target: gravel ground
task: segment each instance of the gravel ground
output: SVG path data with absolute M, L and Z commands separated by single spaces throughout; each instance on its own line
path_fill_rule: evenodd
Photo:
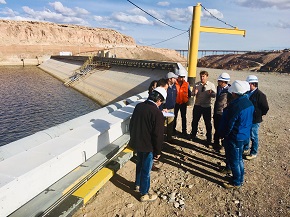
M 259 79 L 259 87 L 267 96 L 270 109 L 260 128 L 260 144 L 258 157 L 251 161 L 245 161 L 245 184 L 238 190 L 227 190 L 221 187 L 221 183 L 227 181 L 227 177 L 218 171 L 218 164 L 224 160 L 224 155 L 206 147 L 202 144 L 179 138 L 175 139 L 171 144 L 165 143 L 160 165 L 161 171 L 151 173 L 151 189 L 159 194 L 159 198 L 155 201 L 150 203 L 142 203 L 138 201 L 138 194 L 131 190 L 134 184 L 135 168 L 134 158 L 125 165 L 84 207 L 74 214 L 74 217 L 112 216 L 116 217 L 143 216 L 248 216 L 290 216 L 289 188 L 290 178 L 289 166 L 290 116 L 290 97 L 288 93 L 290 81 L 289 75 L 272 73 L 256 73 Z M 238 71 L 227 71 L 231 76 L 231 82 L 236 79 L 243 80 L 252 72 Z M 209 80 L 215 83 L 218 75 L 225 70 L 207 69 L 210 75 Z M 191 130 L 192 106 L 188 106 L 187 114 L 188 132 Z M 200 129 L 204 129 L 204 124 L 200 121 Z M 199 134 L 200 139 L 206 139 L 203 135 Z M 178 126 L 180 131 L 180 116 Z

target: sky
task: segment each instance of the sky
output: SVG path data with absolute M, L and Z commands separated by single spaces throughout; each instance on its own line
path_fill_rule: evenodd
M 178 0 L 163 0 L 159 1 L 151 0 L 63 0 L 56 1 L 38 0 L 23 0 L 19 1 L 11 0 L 0 0 L 0 19 L 13 20 L 25 20 L 51 22 L 62 24 L 73 24 L 97 28 L 108 28 L 113 29 L 123 34 L 133 37 L 137 44 L 161 48 L 166 48 L 180 50 L 187 50 L 189 42 L 189 31 L 192 21 L 193 7 L 200 3 L 202 4 L 201 18 L 201 26 L 228 28 L 236 27 L 242 30 L 246 30 L 246 36 L 211 33 L 200 32 L 199 50 L 242 50 L 247 51 L 278 50 L 290 48 L 290 0 L 206 0 L 200 1 Z

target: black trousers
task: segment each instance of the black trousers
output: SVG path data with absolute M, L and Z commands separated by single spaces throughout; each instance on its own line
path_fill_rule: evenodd
M 186 119 L 187 105 L 186 103 L 181 104 L 177 104 L 176 102 L 174 110 L 174 116 L 175 114 L 173 126 L 174 131 L 176 131 L 176 123 L 177 117 L 179 110 L 180 110 L 182 122 L 182 133 L 185 134 L 187 133 Z
M 218 131 L 222 116 L 223 115 L 218 114 L 214 114 L 213 118 L 214 122 L 214 127 L 215 131 L 214 136 L 214 142 L 216 145 L 220 145 L 219 142 L 219 136 Z
M 202 115 L 205 123 L 206 129 L 207 133 L 206 131 L 207 142 L 211 142 L 212 138 L 212 132 L 211 115 L 211 107 L 202 107 L 198 105 L 195 105 L 193 109 L 193 113 L 192 128 L 192 132 L 191 134 L 192 138 L 195 138 L 197 133 L 198 125 L 200 119 Z

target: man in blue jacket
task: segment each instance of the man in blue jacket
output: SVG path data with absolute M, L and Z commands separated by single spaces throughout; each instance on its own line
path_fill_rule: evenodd
M 175 73 L 171 72 L 168 72 L 166 76 L 168 86 L 167 91 L 167 96 L 165 104 L 163 104 L 163 111 L 166 112 L 171 112 L 173 115 L 174 113 L 174 109 L 176 101 L 177 92 L 175 84 L 178 77 Z M 170 142 L 172 141 L 174 118 L 174 116 L 170 117 L 167 117 L 166 123 L 167 121 L 167 141 Z
M 249 84 L 245 81 L 236 80 L 232 84 L 230 88 L 229 86 L 228 92 L 232 94 L 232 100 L 229 104 L 225 109 L 223 113 L 222 119 L 219 130 L 221 136 L 224 140 L 227 168 L 230 168 L 232 172 L 232 178 L 231 182 L 222 184 L 227 189 L 235 189 L 240 188 L 244 181 L 244 171 L 243 152 L 245 144 L 249 141 L 250 133 L 253 118 L 254 106 L 245 94 L 249 89 Z
M 136 173 L 135 185 L 135 189 L 139 191 L 141 195 L 140 202 L 153 201 L 157 199 L 157 194 L 149 194 L 150 182 L 150 173 L 152 166 L 153 162 L 153 158 L 158 159 L 161 154 L 161 148 L 163 143 L 164 131 L 164 118 L 162 113 L 159 107 L 166 99 L 167 94 L 165 89 L 161 87 L 157 87 L 157 88 L 153 90 L 146 101 L 141 103 L 137 104 L 135 108 L 131 118 L 129 127 L 130 131 L 130 140 L 129 145 L 135 150 L 137 154 Z

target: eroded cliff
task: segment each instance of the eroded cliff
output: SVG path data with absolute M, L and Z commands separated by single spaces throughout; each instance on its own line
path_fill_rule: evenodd
M 68 25 L 45 22 L 23 21 L 0 20 L 0 64 L 19 62 L 22 60 L 28 61 L 28 59 L 33 59 L 38 61 L 44 58 L 47 58 L 52 55 L 57 55 L 62 51 L 72 52 L 73 55 L 88 55 L 95 54 L 102 50 L 109 50 L 112 55 L 115 55 L 120 58 L 142 59 L 164 61 L 172 61 L 185 62 L 185 59 L 180 56 L 176 51 L 168 49 L 160 49 L 137 45 L 132 37 L 124 35 L 117 31 L 111 29 L 99 28 L 94 28 L 75 25 Z

